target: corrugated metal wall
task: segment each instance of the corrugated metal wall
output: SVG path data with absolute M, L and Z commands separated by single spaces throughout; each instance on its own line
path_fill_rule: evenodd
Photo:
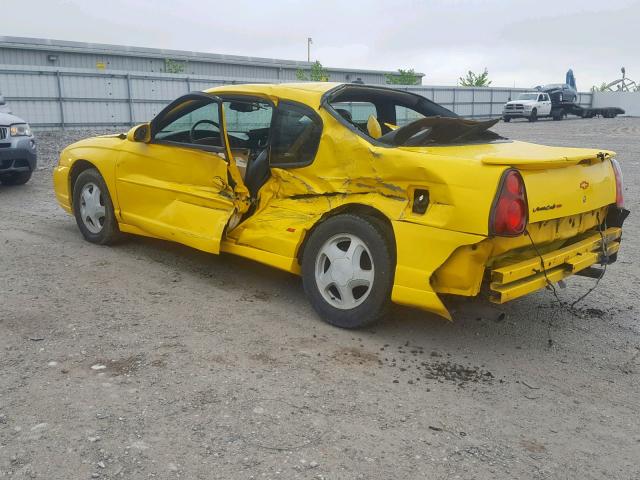
M 237 77 L 233 81 L 226 77 L 211 77 L 192 75 L 156 73 L 150 74 L 115 72 L 104 73 L 82 69 L 12 66 L 0 66 L 0 91 L 5 97 L 13 112 L 40 129 L 49 129 L 78 127 L 125 126 L 148 121 L 173 99 L 190 91 L 201 90 L 226 83 L 261 82 L 274 82 L 272 78 L 258 77 L 247 78 Z M 421 95 L 438 103 L 462 116 L 470 118 L 483 118 L 499 116 L 504 103 L 526 89 L 409 86 L 401 88 Z M 580 93 L 579 104 L 587 106 L 591 105 L 591 93 Z
M 0 36 L 0 65 L 14 65 L 33 67 L 52 67 L 58 69 L 79 69 L 97 71 L 108 73 L 118 72 L 147 73 L 167 73 L 168 61 L 182 69 L 181 73 L 185 75 L 227 79 L 231 80 L 241 78 L 260 79 L 271 82 L 296 80 L 297 69 L 309 70 L 309 62 L 263 58 L 257 58 L 199 52 L 177 51 L 114 45 L 93 44 L 52 40 L 9 37 Z M 383 71 L 334 68 L 327 68 L 330 81 L 347 82 L 360 78 L 366 83 L 380 84 L 385 82 L 385 73 L 396 74 Z
M 55 68 L 68 69 L 105 70 L 105 73 L 121 71 L 126 71 L 140 73 L 166 73 L 165 59 L 91 54 L 73 54 L 61 52 L 56 54 Z M 187 62 L 179 62 L 184 70 L 183 74 L 221 78 L 258 78 L 272 82 L 296 80 L 296 72 L 301 66 L 282 66 L 278 65 L 268 66 L 257 64 L 251 65 L 197 61 L 192 60 Z M 34 50 L 5 49 L 0 47 L 0 65 L 41 66 L 47 66 L 51 64 L 48 60 L 47 52 Z M 378 73 L 354 70 L 350 71 L 327 69 L 330 81 L 342 82 L 354 80 L 360 78 L 367 83 L 385 83 L 384 73 Z

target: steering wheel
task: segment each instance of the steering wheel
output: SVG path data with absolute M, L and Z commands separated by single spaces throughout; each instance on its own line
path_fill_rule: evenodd
M 195 136 L 196 128 L 201 124 L 209 124 L 219 129 L 219 124 L 211 120 L 206 119 L 202 119 L 202 120 L 197 121 L 191 128 L 189 132 L 190 142 L 192 143 L 196 143 L 198 139 L 196 139 Z M 202 138 L 206 138 L 208 137 L 204 137 Z

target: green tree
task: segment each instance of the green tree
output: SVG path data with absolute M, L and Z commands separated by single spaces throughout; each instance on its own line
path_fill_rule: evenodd
M 486 87 L 490 86 L 492 82 L 488 78 L 488 71 L 486 67 L 485 67 L 484 71 L 480 74 L 473 73 L 470 69 L 467 73 L 465 77 L 459 77 L 459 85 L 465 87 Z
M 301 81 L 313 81 L 328 82 L 329 78 L 329 73 L 322 65 L 317 59 L 312 65 L 310 70 L 308 73 L 301 69 L 296 70 L 296 78 Z
M 419 78 L 413 69 L 406 70 L 398 69 L 398 74 L 386 74 L 385 76 L 387 84 L 400 85 L 417 85 L 419 82 Z
M 176 74 L 183 73 L 185 70 L 185 62 L 178 61 L 170 59 L 166 58 L 168 59 L 165 59 L 165 72 L 168 73 L 172 73 Z

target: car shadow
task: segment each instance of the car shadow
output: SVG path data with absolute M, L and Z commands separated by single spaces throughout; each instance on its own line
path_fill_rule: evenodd
M 267 301 L 280 303 L 279 307 L 284 310 L 291 310 L 292 314 L 279 320 L 294 323 L 296 328 L 309 332 L 310 328 L 328 334 L 335 338 L 342 336 L 350 338 L 354 335 L 376 338 L 378 342 L 409 341 L 416 344 L 439 345 L 455 350 L 498 348 L 504 347 L 509 349 L 528 344 L 535 344 L 537 350 L 548 347 L 549 329 L 549 319 L 553 317 L 556 330 L 574 322 L 568 313 L 559 308 L 545 291 L 539 292 L 506 305 L 494 305 L 481 298 L 444 298 L 452 314 L 453 321 L 417 309 L 392 305 L 383 319 L 371 327 L 355 331 L 341 330 L 322 322 L 308 303 L 298 276 L 246 259 L 229 254 L 213 255 L 166 241 L 141 237 L 128 236 L 118 247 L 139 258 L 162 264 L 184 274 L 188 273 L 197 277 L 197 281 L 225 291 L 240 298 L 256 294 Z

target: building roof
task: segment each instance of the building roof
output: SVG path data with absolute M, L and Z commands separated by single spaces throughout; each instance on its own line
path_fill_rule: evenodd
M 129 46 L 47 39 L 24 37 L 0 36 L 0 47 L 22 49 L 83 54 L 93 54 L 165 59 L 170 58 L 174 60 L 245 65 L 256 65 L 272 67 L 309 69 L 313 63 L 303 61 L 221 54 L 214 53 L 151 48 L 145 47 Z M 398 74 L 397 71 L 374 70 L 364 69 L 353 69 L 325 67 L 328 71 L 339 72 L 358 72 L 376 74 Z M 424 73 L 415 73 L 419 77 L 423 77 Z

